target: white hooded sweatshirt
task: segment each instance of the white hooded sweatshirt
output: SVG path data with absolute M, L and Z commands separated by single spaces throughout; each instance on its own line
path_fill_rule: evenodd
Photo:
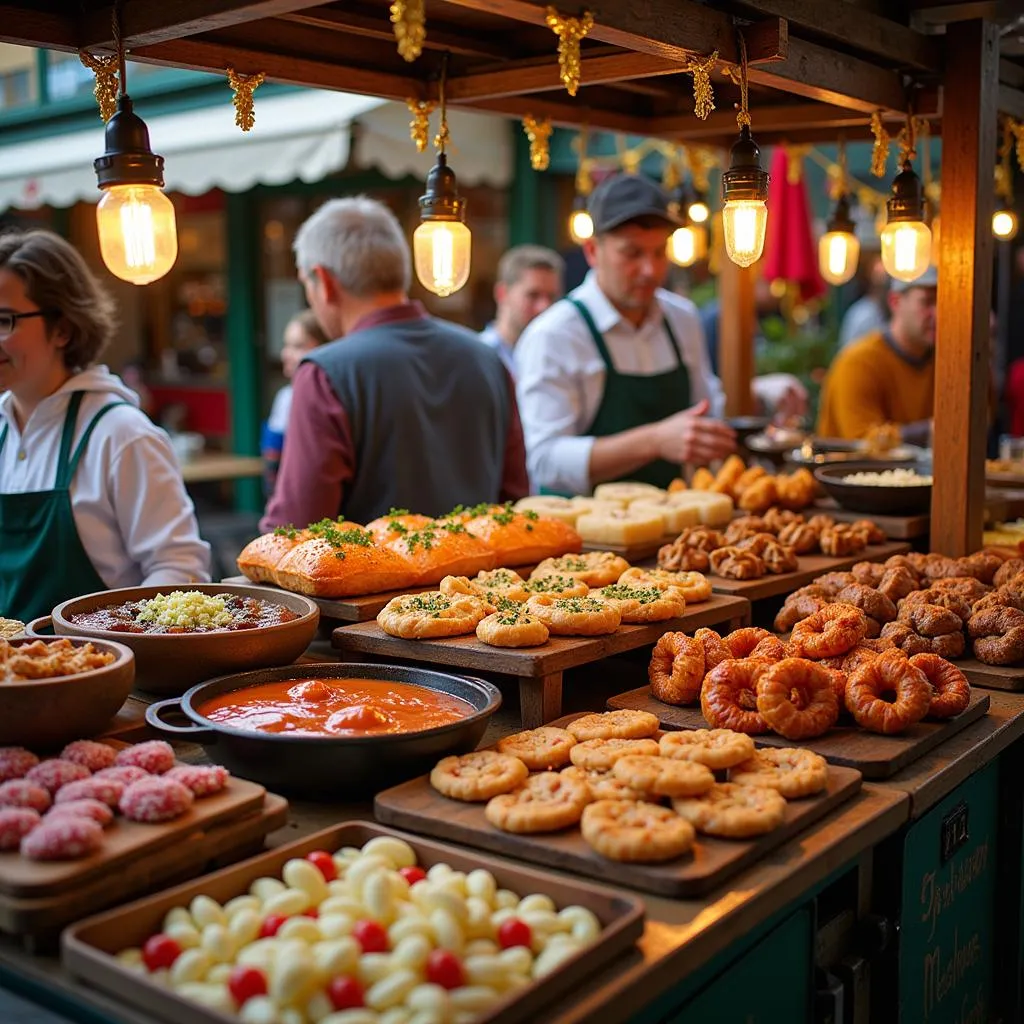
M 100 578 L 111 588 L 210 581 L 210 548 L 200 539 L 193 505 L 184 488 L 180 469 L 166 433 L 154 425 L 139 408 L 138 396 L 104 366 L 95 366 L 74 376 L 36 407 L 21 433 L 14 418 L 12 393 L 0 394 L 0 434 L 5 423 L 9 433 L 0 457 L 0 493 L 6 494 L 53 490 L 65 416 L 72 391 L 86 391 L 79 410 L 72 453 L 98 410 L 116 400 L 130 403 L 107 412 L 94 429 L 70 486 L 73 515 L 81 542 Z

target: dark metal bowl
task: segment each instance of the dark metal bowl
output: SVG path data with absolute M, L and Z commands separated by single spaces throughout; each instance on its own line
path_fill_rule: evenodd
M 869 463 L 891 469 L 896 465 L 924 460 L 927 450 L 913 445 L 901 444 L 885 452 L 869 452 L 865 441 L 810 437 L 801 445 L 785 452 L 785 462 L 808 467 L 836 463 Z
M 63 602 L 52 611 L 53 630 L 58 635 L 80 636 L 117 642 L 132 649 L 136 658 L 136 687 L 154 694 L 181 694 L 196 683 L 225 673 L 290 664 L 304 652 L 315 636 L 319 617 L 318 606 L 307 597 L 277 589 L 247 585 L 216 583 L 127 588 L 89 594 Z M 71 619 L 75 615 L 173 592 L 193 590 L 208 594 L 226 594 L 260 599 L 296 612 L 300 617 L 287 623 L 247 630 L 171 634 L 165 633 L 131 633 L 83 627 Z M 26 628 L 28 635 L 38 635 L 46 620 L 38 619 Z
M 749 437 L 762 433 L 772 421 L 768 417 L 750 416 L 738 416 L 725 419 L 726 424 L 735 431 L 738 443 L 743 445 Z
M 931 473 L 931 466 L 914 462 L 891 463 L 881 464 L 877 462 L 845 462 L 839 464 L 820 466 L 813 470 L 814 476 L 831 497 L 847 510 L 879 515 L 910 515 L 927 514 L 930 510 L 932 489 L 931 485 L 902 487 L 898 486 L 876 486 L 844 482 L 846 477 L 859 472 L 877 472 L 896 468 L 914 469 L 921 473 Z
M 152 727 L 205 745 L 211 759 L 237 775 L 263 784 L 274 790 L 319 799 L 342 801 L 372 793 L 429 771 L 440 757 L 472 751 L 482 738 L 489 718 L 501 705 L 501 692 L 492 684 L 479 679 L 418 668 L 393 665 L 331 662 L 270 669 L 225 676 L 192 687 L 182 697 L 159 702 L 148 707 L 145 717 Z M 276 681 L 308 679 L 370 678 L 418 685 L 463 699 L 472 705 L 475 712 L 454 723 L 417 732 L 344 737 L 287 735 L 244 730 L 211 721 L 196 710 L 204 701 L 243 688 Z M 181 727 L 164 721 L 163 712 L 173 708 L 196 724 Z

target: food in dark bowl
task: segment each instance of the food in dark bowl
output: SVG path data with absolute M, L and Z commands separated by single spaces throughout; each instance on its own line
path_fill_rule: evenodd
M 931 465 L 912 463 L 884 466 L 872 462 L 848 463 L 820 466 L 814 470 L 814 476 L 829 494 L 841 507 L 853 511 L 879 515 L 912 515 L 925 514 L 930 510 L 932 487 Z
M 147 710 L 147 721 L 154 727 L 205 745 L 211 758 L 236 775 L 259 782 L 276 791 L 320 799 L 343 800 L 367 795 L 430 770 L 440 757 L 471 751 L 480 742 L 491 715 L 501 706 L 501 693 L 490 683 L 470 677 L 396 665 L 327 663 L 284 667 L 221 677 L 191 688 L 182 698 L 158 702 Z M 173 709 L 182 713 L 191 724 L 178 726 L 164 717 Z

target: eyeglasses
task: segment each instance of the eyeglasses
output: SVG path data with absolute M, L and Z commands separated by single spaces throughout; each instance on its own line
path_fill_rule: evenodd
M 33 318 L 47 315 L 53 311 L 41 309 L 35 311 L 19 313 L 0 311 L 0 339 L 4 339 L 10 336 L 16 328 L 18 321 L 22 319 Z

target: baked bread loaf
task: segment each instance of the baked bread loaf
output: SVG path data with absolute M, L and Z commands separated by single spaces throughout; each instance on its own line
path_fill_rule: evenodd
M 428 519 L 426 523 L 418 528 L 395 533 L 379 546 L 397 554 L 408 563 L 416 583 L 423 585 L 435 584 L 448 575 L 473 576 L 479 572 L 492 569 L 496 563 L 495 553 L 481 540 L 459 523 L 441 523 Z
M 562 521 L 539 515 L 535 512 L 516 512 L 509 506 L 491 506 L 479 511 L 464 523 L 469 533 L 478 538 L 493 552 L 495 559 L 492 565 L 511 566 L 535 564 L 548 557 L 580 552 L 583 540 L 572 527 Z
M 366 529 L 370 531 L 376 543 L 383 544 L 429 525 L 433 522 L 430 516 L 412 514 L 405 510 L 393 509 L 385 516 L 380 517 L 367 524 Z
M 312 536 L 308 530 L 300 530 L 289 527 L 279 527 L 270 533 L 264 534 L 250 542 L 242 551 L 236 560 L 240 571 L 250 580 L 257 583 L 277 583 L 275 573 L 278 565 L 287 553 Z

